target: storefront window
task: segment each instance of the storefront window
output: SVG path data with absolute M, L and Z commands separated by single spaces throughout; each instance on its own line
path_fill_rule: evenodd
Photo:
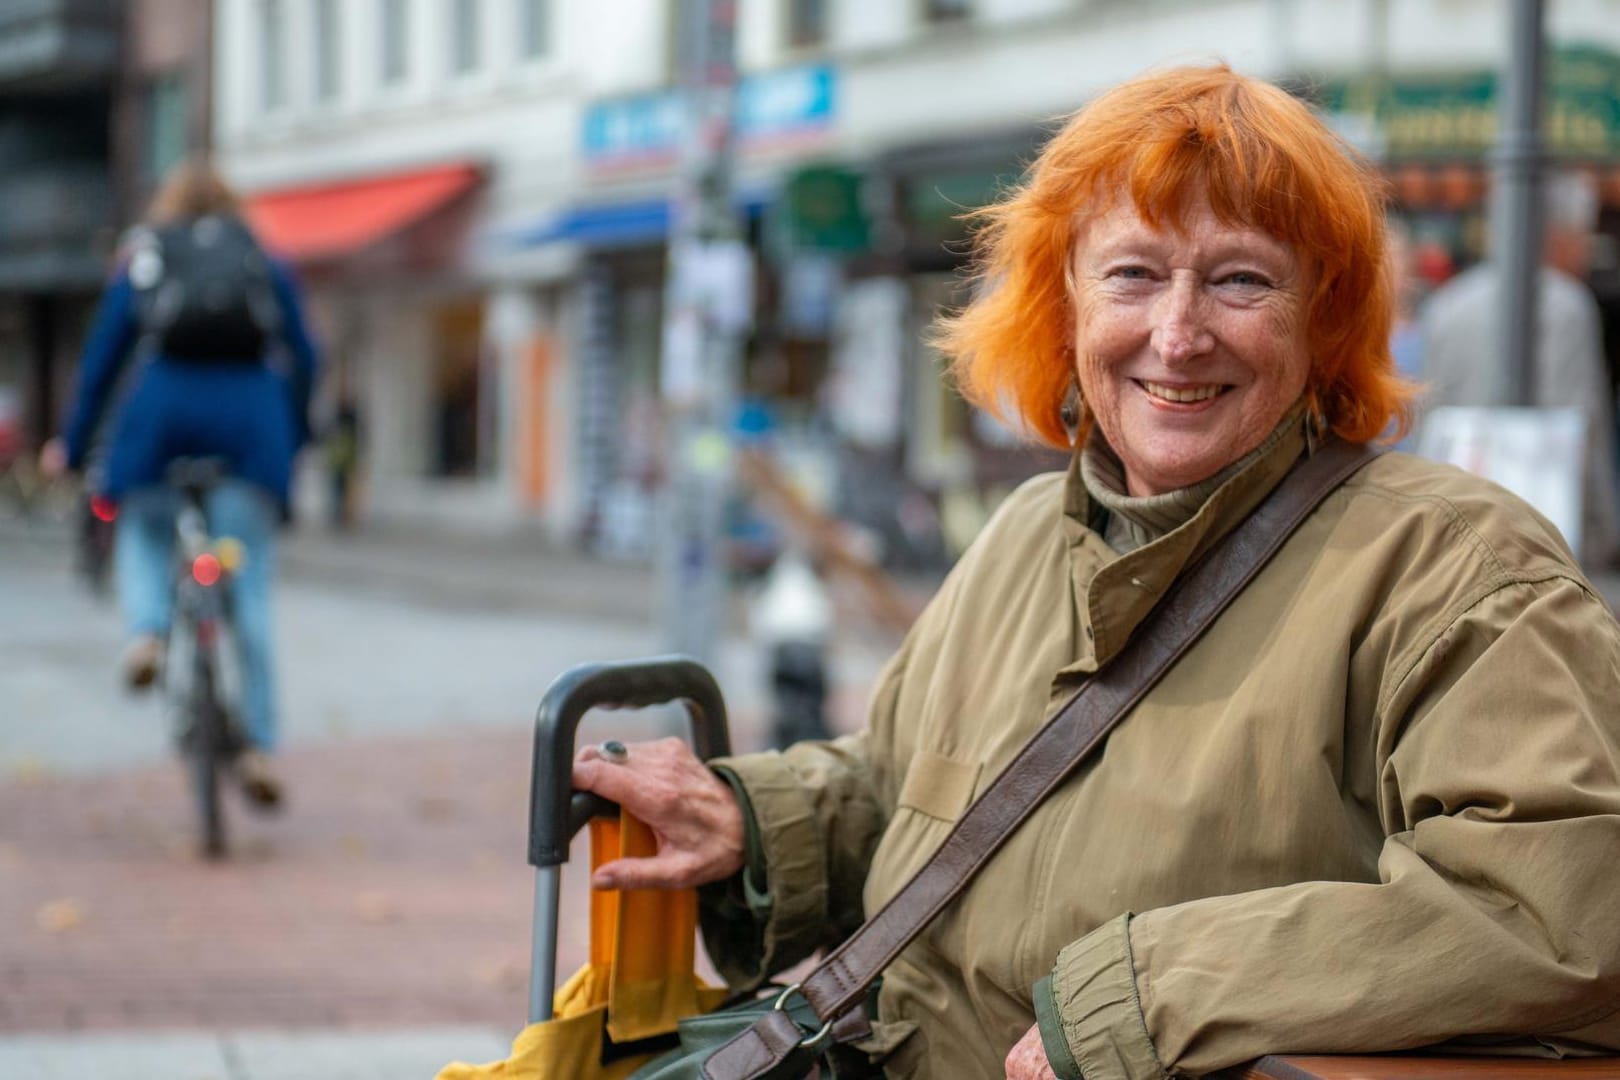
M 486 464 L 484 451 L 490 435 L 486 414 L 492 401 L 491 386 L 486 385 L 483 343 L 483 304 L 475 297 L 441 304 L 433 318 L 435 378 L 434 416 L 435 474 L 447 477 L 473 477 L 484 471 Z

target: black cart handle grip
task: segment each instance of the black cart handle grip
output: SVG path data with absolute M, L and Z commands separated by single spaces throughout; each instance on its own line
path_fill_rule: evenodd
M 531 777 L 529 863 L 538 868 L 565 864 L 572 836 L 594 816 L 610 816 L 617 810 L 614 803 L 592 793 L 573 791 L 571 781 L 577 727 L 587 712 L 594 708 L 642 708 L 680 700 L 689 716 L 693 749 L 702 761 L 731 753 L 724 701 L 715 679 L 703 665 L 687 656 L 671 655 L 639 660 L 578 665 L 561 674 L 546 691 L 536 715 Z

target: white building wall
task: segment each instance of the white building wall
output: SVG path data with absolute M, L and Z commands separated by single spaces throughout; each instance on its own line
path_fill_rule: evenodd
M 582 73 L 582 92 L 589 98 L 608 96 L 663 87 L 671 82 L 674 50 L 670 43 L 673 30 L 671 14 L 677 5 L 669 0 L 592 0 L 588 3 L 559 5 L 574 9 L 579 52 L 572 54 Z
M 603 0 L 594 5 L 553 4 L 552 53 L 537 61 L 518 57 L 516 5 L 507 0 L 484 0 L 479 68 L 467 75 L 453 72 L 449 0 L 411 0 L 408 76 L 399 86 L 383 85 L 381 6 L 376 0 L 339 0 L 341 73 L 337 100 L 316 102 L 315 0 L 285 0 L 287 104 L 267 112 L 261 97 L 263 47 L 255 0 L 219 0 L 216 21 L 216 146 L 226 174 L 248 192 L 356 179 L 450 162 L 476 162 L 487 169 L 484 210 L 467 280 L 435 283 L 436 290 L 491 291 L 481 264 L 483 234 L 526 225 L 562 207 L 582 186 L 577 149 L 581 109 L 589 85 L 623 91 L 662 77 L 647 55 L 662 32 L 656 0 Z M 366 344 L 357 360 L 366 417 L 368 509 L 376 518 L 474 517 L 499 523 L 524 517 L 510 458 L 514 428 L 508 407 L 495 410 L 493 471 L 485 480 L 448 483 L 426 477 L 433 429 L 431 329 L 422 309 L 433 299 L 405 286 L 347 282 L 332 301 L 365 308 Z M 491 337 L 491 390 L 508 403 L 524 343 L 509 335 Z M 554 254 L 524 261 L 506 295 L 570 272 L 574 260 Z M 612 35 L 628 26 L 641 26 L 642 48 L 628 55 Z M 491 326 L 512 325 L 503 308 L 493 304 Z M 552 461 L 551 476 L 567 473 L 567 457 Z M 597 21 L 590 9 L 615 17 Z
M 915 28 L 916 18 L 914 5 L 909 3 L 872 3 L 868 0 L 828 0 L 832 51 L 844 53 L 899 45 L 910 39 Z

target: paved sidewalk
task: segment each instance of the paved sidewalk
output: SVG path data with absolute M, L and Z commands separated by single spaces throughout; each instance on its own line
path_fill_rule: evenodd
M 178 762 L 56 774 L 20 766 L 0 777 L 0 1066 L 3 1080 L 87 1077 L 230 1080 L 429 1077 L 450 1060 L 503 1058 L 525 1015 L 534 871 L 525 864 L 530 732 L 472 728 L 294 742 L 282 757 L 291 797 L 286 814 L 265 820 L 230 804 L 234 858 L 211 866 L 195 859 L 190 802 Z M 507 603 L 515 618 L 554 611 L 558 589 L 577 589 L 569 623 L 630 618 L 628 601 L 643 595 L 630 570 L 510 545 L 381 538 L 346 540 L 319 536 L 288 543 L 288 580 L 341 593 L 366 590 L 454 607 L 484 603 L 467 591 L 527 580 Z M 582 854 L 566 868 L 559 970 L 564 976 L 582 962 L 587 929 Z M 839 642 L 845 676 L 830 710 L 843 728 L 857 725 L 879 650 Z M 581 740 L 660 733 L 662 716 L 615 712 L 587 720 Z M 740 693 L 733 699 L 732 734 L 740 750 L 761 745 L 760 703 Z M 452 554 L 468 560 L 460 583 L 440 576 Z M 42 539 L 36 549 L 50 566 L 61 554 Z
M 279 557 L 288 579 L 363 591 L 409 590 L 417 598 L 451 607 L 489 611 L 542 609 L 551 614 L 645 622 L 654 619 L 659 604 L 658 579 L 651 565 L 607 561 L 524 532 L 469 537 L 443 532 L 417 532 L 368 529 L 347 534 L 304 528 L 283 535 Z
M 97 776 L 15 777 L 0 787 L 0 994 L 0 1078 L 34 1080 L 56 1077 L 249 1078 L 428 1077 L 448 1061 L 503 1058 L 525 1015 L 534 872 L 525 864 L 529 757 L 525 732 L 492 732 L 443 737 L 405 737 L 295 749 L 283 758 L 291 799 L 284 815 L 258 819 L 232 803 L 233 859 L 212 865 L 194 857 L 190 809 L 178 765 Z M 562 976 L 583 962 L 588 929 L 583 848 L 564 869 L 564 920 L 558 940 Z M 631 714 L 616 714 L 612 722 L 623 731 Z
M 505 1058 L 510 1048 L 510 1035 L 478 1027 L 447 1027 L 433 1029 L 341 1031 L 296 1031 L 242 1030 L 65 1036 L 27 1036 L 0 1040 L 0 1075 L 11 1080 L 412 1080 L 429 1077 L 451 1060 L 491 1061 Z

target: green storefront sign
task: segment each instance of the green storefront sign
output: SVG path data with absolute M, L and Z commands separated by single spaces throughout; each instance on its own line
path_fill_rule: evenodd
M 1369 149 L 1388 160 L 1478 157 L 1492 146 L 1497 128 L 1497 72 L 1473 71 L 1422 76 L 1405 74 L 1380 76 L 1371 74 L 1319 84 L 1315 96 L 1326 111 L 1357 119 L 1376 133 Z M 1620 57 L 1596 46 L 1566 46 L 1549 51 L 1544 76 L 1544 139 L 1549 150 L 1559 156 L 1583 159 L 1620 159 Z
M 773 223 L 779 244 L 790 251 L 814 251 L 848 254 L 863 251 L 867 247 L 870 225 L 862 203 L 860 174 L 844 167 L 831 165 L 812 165 L 799 170 L 785 183 Z

